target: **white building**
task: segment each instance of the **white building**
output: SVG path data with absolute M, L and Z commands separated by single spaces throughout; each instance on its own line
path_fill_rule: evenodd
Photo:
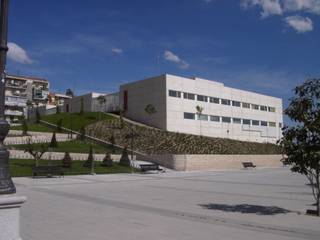
M 186 78 L 167 74 L 123 85 L 120 86 L 120 107 L 124 110 L 128 118 L 160 128 L 168 131 L 200 135 L 212 137 L 227 138 L 248 141 L 276 143 L 281 137 L 281 128 L 283 124 L 282 107 L 282 99 L 242 90 L 226 87 L 223 83 L 197 78 Z M 145 109 L 147 105 L 153 106 L 156 112 L 152 114 L 148 113 Z M 196 107 L 198 106 L 204 109 L 201 113 L 197 112 Z

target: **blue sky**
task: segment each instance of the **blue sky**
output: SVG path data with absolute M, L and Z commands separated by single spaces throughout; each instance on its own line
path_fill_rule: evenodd
M 116 91 L 119 84 L 165 73 L 187 76 L 195 76 L 223 82 L 229 86 L 258 92 L 283 98 L 287 105 L 287 100 L 292 94 L 292 88 L 309 76 L 320 76 L 320 20 L 320 0 L 165 0 L 138 0 L 134 1 L 114 0 L 73 0 L 63 1 L 41 0 L 20 1 L 10 0 L 9 41 L 9 58 L 6 71 L 13 74 L 30 75 L 47 78 L 55 91 L 64 92 L 66 88 L 71 88 L 80 93 L 89 91 L 108 92 Z

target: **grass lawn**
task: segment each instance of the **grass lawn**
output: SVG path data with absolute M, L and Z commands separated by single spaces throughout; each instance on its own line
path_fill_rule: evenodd
M 33 124 L 28 124 L 28 131 L 41 132 L 52 132 L 55 130 L 53 129 L 48 127 L 42 124 L 41 124 L 31 123 Z M 12 126 L 11 125 L 10 130 L 22 130 L 22 126 Z
M 23 177 L 32 176 L 32 168 L 34 165 L 34 160 L 18 159 L 10 159 L 10 172 L 12 177 Z M 101 174 L 124 173 L 131 173 L 131 168 L 122 166 L 115 162 L 112 167 L 105 167 L 101 166 L 101 162 L 95 162 L 95 174 Z M 91 168 L 86 168 L 82 166 L 85 161 L 81 161 L 74 160 L 72 163 L 72 168 L 68 169 L 69 168 L 63 168 L 65 175 L 75 175 L 88 174 L 91 172 Z M 61 161 L 54 161 L 42 160 L 39 162 L 39 166 L 56 165 L 61 166 Z M 139 170 L 134 170 L 137 171 Z
M 103 154 L 107 152 L 112 152 L 112 150 L 111 146 L 104 146 L 89 142 L 76 140 L 72 140 L 74 141 L 58 142 L 58 147 L 56 148 L 51 148 L 50 151 L 57 152 L 65 152 L 67 151 L 71 153 L 89 153 L 90 145 L 92 145 L 94 153 L 101 153 Z M 24 150 L 26 147 L 26 145 L 10 145 L 9 148 L 11 149 Z M 43 144 L 34 144 L 35 148 L 41 148 L 39 147 Z M 122 153 L 122 151 L 115 148 L 115 153 Z M 49 143 L 46 144 L 49 145 Z
M 83 127 L 101 120 L 109 120 L 114 119 L 114 117 L 110 115 L 104 113 L 94 112 L 87 112 L 82 114 L 76 113 L 63 113 L 51 115 L 43 116 L 41 119 L 44 121 L 51 122 L 49 123 L 56 124 L 61 118 L 62 120 L 62 126 L 73 130 L 78 131 Z

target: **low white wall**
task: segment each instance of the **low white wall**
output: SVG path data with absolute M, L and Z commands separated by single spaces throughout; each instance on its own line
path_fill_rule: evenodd
M 233 169 L 239 169 L 243 168 L 242 162 L 251 162 L 258 167 L 278 167 L 282 166 L 282 162 L 280 160 L 282 159 L 282 155 L 153 155 L 151 156 L 139 156 L 139 159 L 156 163 L 165 167 L 173 169 L 179 171 L 193 171 L 210 170 Z

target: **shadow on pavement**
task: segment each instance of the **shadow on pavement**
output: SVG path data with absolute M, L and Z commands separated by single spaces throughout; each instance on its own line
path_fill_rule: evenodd
M 211 203 L 207 204 L 199 204 L 202 208 L 207 209 L 214 210 L 218 210 L 228 212 L 237 212 L 247 214 L 268 215 L 285 214 L 291 212 L 291 211 L 286 209 L 274 206 L 262 206 L 258 205 L 242 204 L 236 205 L 218 204 Z

